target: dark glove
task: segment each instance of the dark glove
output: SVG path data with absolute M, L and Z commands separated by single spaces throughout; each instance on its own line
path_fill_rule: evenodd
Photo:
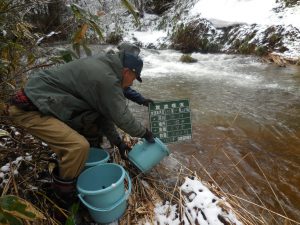
M 117 146 L 119 150 L 119 152 L 121 156 L 122 159 L 127 160 L 127 158 L 125 154 L 126 150 L 131 150 L 131 148 L 125 144 L 125 143 L 121 141 Z
M 146 128 L 146 133 L 141 137 L 145 139 L 146 139 L 147 142 L 151 143 L 155 143 L 154 136 L 152 132 L 147 129 Z
M 154 105 L 154 101 L 151 99 L 144 99 L 141 104 L 147 107 L 151 104 Z

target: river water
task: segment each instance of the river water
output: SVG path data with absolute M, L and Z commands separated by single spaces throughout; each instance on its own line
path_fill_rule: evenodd
M 259 62 L 256 58 L 238 55 L 196 54 L 191 55 L 199 61 L 192 64 L 184 64 L 179 61 L 181 53 L 170 50 L 157 51 L 151 50 L 144 50 L 141 55 L 144 60 L 144 68 L 142 74 L 143 84 L 136 82 L 133 87 L 145 96 L 157 100 L 189 99 L 191 104 L 193 137 L 191 141 L 182 142 L 168 145 L 173 155 L 191 169 L 196 171 L 205 178 L 207 174 L 194 159 L 198 160 L 221 186 L 223 190 L 230 192 L 273 210 L 296 220 L 300 222 L 300 79 L 300 68 L 291 66 L 285 68 Z M 269 223 L 276 224 L 275 218 Z M 139 107 L 135 106 L 134 112 Z

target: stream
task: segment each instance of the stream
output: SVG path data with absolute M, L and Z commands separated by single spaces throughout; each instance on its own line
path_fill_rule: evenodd
M 143 50 L 141 56 L 144 60 L 144 68 L 142 72 L 143 83 L 135 82 L 133 87 L 147 98 L 151 98 L 158 101 L 182 99 L 189 99 L 192 113 L 192 140 L 168 145 L 174 157 L 204 178 L 208 178 L 204 167 L 224 191 L 245 197 L 250 201 L 261 205 L 298 221 L 300 220 L 300 82 L 300 68 L 295 66 L 279 67 L 275 65 L 262 63 L 256 58 L 247 56 L 216 54 L 195 54 L 191 55 L 199 61 L 192 64 L 184 64 L 179 61 L 181 53 L 171 50 Z M 147 112 L 143 107 L 130 103 L 134 114 L 147 125 Z M 274 217 L 272 224 L 276 224 Z

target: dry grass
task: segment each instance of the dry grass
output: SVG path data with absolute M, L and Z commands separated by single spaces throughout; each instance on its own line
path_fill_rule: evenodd
M 195 156 L 192 159 L 206 175 L 200 176 L 178 160 L 171 154 L 164 162 L 168 164 L 169 160 L 176 163 L 176 171 L 170 170 L 168 166 L 162 163 L 152 170 L 150 174 L 145 175 L 140 173 L 131 165 L 128 162 L 121 159 L 117 149 L 111 149 L 110 151 L 113 161 L 125 167 L 131 177 L 133 189 L 128 202 L 128 207 L 126 212 L 119 222 L 120 225 L 144 224 L 147 220 L 150 224 L 155 224 L 155 216 L 154 209 L 156 203 L 168 201 L 177 206 L 178 217 L 181 219 L 185 216 L 190 220 L 190 224 L 197 224 L 191 217 L 185 208 L 186 195 L 181 192 L 180 187 L 187 176 L 194 177 L 201 181 L 217 196 L 225 200 L 218 205 L 225 211 L 230 209 L 226 202 L 231 205 L 231 209 L 243 224 L 248 225 L 283 224 L 300 224 L 300 222 L 294 220 L 290 218 L 285 214 L 284 207 L 280 206 L 283 213 L 279 213 L 272 210 L 267 207 L 239 168 L 238 169 L 239 162 L 234 163 L 236 172 L 241 176 L 242 182 L 245 182 L 253 192 L 253 196 L 241 195 L 236 192 L 237 186 L 231 177 L 230 172 L 222 171 L 223 180 L 221 183 L 215 179 L 216 174 L 212 175 Z M 1 195 L 13 194 L 28 200 L 42 212 L 47 220 L 38 221 L 33 223 L 26 222 L 26 224 L 41 224 L 50 225 L 61 224 L 54 215 L 60 214 L 63 217 L 68 217 L 70 213 L 58 206 L 51 192 L 50 185 L 50 179 L 48 173 L 48 162 L 51 157 L 51 151 L 39 141 L 33 138 L 19 128 L 20 135 L 15 135 L 12 127 L 8 125 L 2 124 L 1 129 L 5 129 L 11 132 L 13 138 L 7 139 L 0 139 L 2 144 L 6 142 L 5 146 L 1 147 L 0 155 L 1 157 L 0 166 L 13 161 L 19 156 L 26 156 L 26 152 L 32 155 L 32 161 L 21 161 L 18 169 L 19 173 L 16 177 L 11 172 L 8 176 L 7 182 L 0 190 Z M 93 223 L 87 211 L 82 205 L 78 213 L 81 218 L 81 224 L 88 224 Z M 269 185 L 275 199 L 280 203 L 279 199 L 272 187 L 266 176 L 264 175 L 265 180 Z M 250 153 L 245 156 L 242 160 L 248 157 L 253 157 L 262 174 L 265 174 L 254 156 Z M 126 136 L 125 141 L 133 143 L 134 141 Z M 231 156 L 226 152 L 223 153 L 233 162 Z M 223 151 L 219 144 L 217 151 Z M 222 187 L 226 184 L 226 190 Z M 243 193 L 242 190 L 238 193 Z

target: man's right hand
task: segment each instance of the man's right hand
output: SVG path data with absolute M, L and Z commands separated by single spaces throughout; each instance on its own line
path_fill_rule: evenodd
M 128 159 L 126 155 L 125 156 L 125 152 L 128 150 L 131 150 L 131 148 L 123 142 L 121 141 L 117 146 L 119 150 L 120 156 L 121 154 L 121 158 L 124 160 L 127 160 Z
M 147 142 L 151 143 L 155 143 L 154 136 L 152 132 L 147 129 L 146 128 L 146 133 L 141 137 L 145 139 L 146 139 Z

